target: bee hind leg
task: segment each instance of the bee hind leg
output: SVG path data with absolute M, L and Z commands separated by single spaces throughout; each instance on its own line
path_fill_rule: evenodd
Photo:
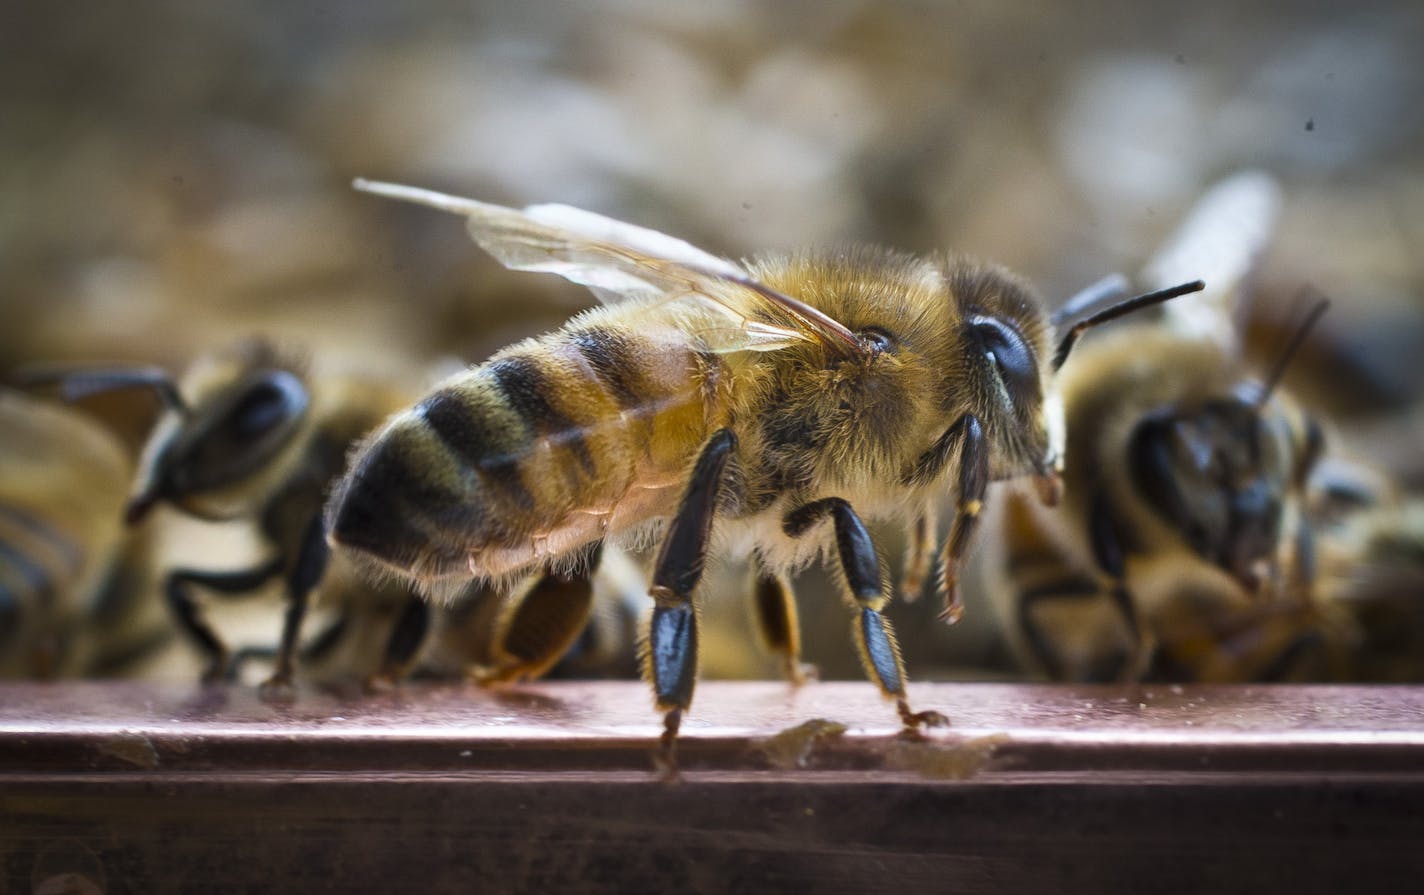
M 912 712 L 906 697 L 903 660 L 891 625 L 881 612 L 887 600 L 881 578 L 880 561 L 868 531 L 850 504 L 841 498 L 833 497 L 812 502 L 788 513 L 783 522 L 783 529 L 789 537 L 800 537 L 824 517 L 830 516 L 834 523 L 836 545 L 842 572 L 856 611 L 853 623 L 853 636 L 866 674 L 886 696 L 896 700 L 898 714 L 906 730 L 913 732 L 924 726 L 942 726 L 948 723 L 946 716 L 936 711 Z
M 595 547 L 584 567 L 574 572 L 546 572 L 530 588 L 509 598 L 496 619 L 490 652 L 494 660 L 490 664 L 471 673 L 476 682 L 485 685 L 537 679 L 545 674 L 563 658 L 587 627 L 593 604 L 593 578 L 600 560 L 602 547 L 601 543 Z
M 664 727 L 656 762 L 669 780 L 676 777 L 676 740 L 683 714 L 690 705 L 695 685 L 698 650 L 698 622 L 692 597 L 704 569 L 714 517 L 727 464 L 736 446 L 736 437 L 730 430 L 722 429 L 712 435 L 701 449 L 684 496 L 662 539 L 649 593 L 655 601 L 643 656 L 644 673 L 653 686 L 656 709 L 665 712 Z
M 209 661 L 201 679 L 207 684 L 234 678 L 239 668 L 230 659 L 229 648 L 203 616 L 199 605 L 190 591 L 191 586 L 203 587 L 221 596 L 244 596 L 256 590 L 279 573 L 284 565 L 279 557 L 269 562 L 249 569 L 221 572 L 213 572 L 182 568 L 171 571 L 165 578 L 164 587 L 165 598 L 176 622 L 184 634 L 194 642 Z
M 788 579 L 784 576 L 767 572 L 757 565 L 752 598 L 752 608 L 758 631 L 766 648 L 782 658 L 784 675 L 791 684 L 798 686 L 817 676 L 815 665 L 804 664 L 800 660 L 801 639 L 795 595 Z

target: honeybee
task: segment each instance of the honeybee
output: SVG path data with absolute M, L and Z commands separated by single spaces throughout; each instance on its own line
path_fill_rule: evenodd
M 246 520 L 255 523 L 268 555 L 252 567 L 220 571 L 184 567 L 167 570 L 162 583 L 164 598 L 180 628 L 208 659 L 203 678 L 209 682 L 236 676 L 233 652 L 204 616 L 195 588 L 225 597 L 255 594 L 276 578 L 285 583 L 287 606 L 273 672 L 263 691 L 278 696 L 292 684 L 300 630 L 310 596 L 325 574 L 331 557 L 322 523 L 322 507 L 331 483 L 343 470 L 347 453 L 354 441 L 409 399 L 404 391 L 381 384 L 334 376 L 312 377 L 297 360 L 281 356 L 267 342 L 253 339 L 197 361 L 178 382 L 165 370 L 145 366 L 56 371 L 31 377 L 57 381 L 71 399 L 127 387 L 151 389 L 165 407 L 142 452 L 137 476 L 120 517 L 133 527 L 142 523 L 156 506 L 164 503 L 193 518 L 212 521 Z M 372 608 L 395 605 L 400 623 L 391 634 L 382 673 L 398 677 L 409 663 L 424 631 L 425 604 L 398 582 L 371 582 L 338 572 L 332 584 L 333 599 Z
M 1210 292 L 1174 304 L 1161 322 L 1124 327 L 1085 346 L 1059 374 L 1067 431 L 1064 504 L 1042 508 L 1020 495 L 1009 495 L 992 523 L 998 536 L 982 557 L 1009 639 L 1024 663 L 1054 678 L 1075 680 L 1158 679 L 1217 681 L 1319 678 L 1339 676 L 1354 634 L 1346 615 L 1319 597 L 1315 562 L 1317 526 L 1309 511 L 1325 441 L 1321 424 L 1276 387 L 1291 357 L 1328 303 L 1318 302 L 1260 382 L 1254 381 L 1236 338 L 1226 329 L 1253 261 L 1269 238 L 1275 205 L 1271 182 L 1253 174 L 1234 177 L 1213 190 L 1147 270 L 1157 280 L 1184 257 L 1221 275 Z
M 327 509 L 330 537 L 430 591 L 467 578 L 496 583 L 535 570 L 580 569 L 603 540 L 634 541 L 662 530 L 650 590 L 654 603 L 642 661 L 664 721 L 661 756 L 671 768 L 676 732 L 692 698 L 699 649 L 695 593 L 716 534 L 725 550 L 750 553 L 766 586 L 760 615 L 773 643 L 796 668 L 795 612 L 788 574 L 829 550 L 853 614 L 853 636 L 866 674 L 896 706 L 907 729 L 946 721 L 938 712 L 913 712 L 907 700 L 903 662 L 883 611 L 891 591 L 864 519 L 897 519 L 932 532 L 932 502 L 954 489 L 956 515 L 940 553 L 946 616 L 959 613 L 956 579 L 990 481 L 1030 475 L 1053 498 L 1063 435 L 1050 381 L 1084 328 L 1200 284 L 1131 301 L 1076 322 L 1054 345 L 1051 320 L 1026 282 L 1002 269 L 962 259 L 931 261 L 885 250 L 859 249 L 760 258 L 738 265 L 668 236 L 567 206 L 541 205 L 521 211 L 401 186 L 357 181 L 358 188 L 463 215 L 476 242 L 508 268 L 556 273 L 590 287 L 608 305 L 582 313 L 557 331 L 516 344 L 440 384 L 420 402 L 394 416 L 359 446 Z
M 120 517 L 133 460 L 110 433 L 75 410 L 0 387 L 0 677 L 54 678 L 89 673 L 101 661 L 94 616 L 115 624 L 126 619 L 127 613 L 113 611 L 118 598 L 113 577 L 124 545 Z

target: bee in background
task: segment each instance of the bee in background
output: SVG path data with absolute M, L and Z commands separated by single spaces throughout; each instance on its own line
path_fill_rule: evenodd
M 1276 388 L 1292 356 L 1328 303 L 1318 301 L 1261 383 L 1254 382 L 1237 341 L 1226 332 L 1243 283 L 1271 232 L 1275 203 L 1272 182 L 1250 173 L 1232 178 L 1211 191 L 1149 268 L 1148 278 L 1161 282 L 1183 258 L 1213 274 L 1213 289 L 1170 306 L 1162 321 L 1123 328 L 1086 345 L 1059 373 L 1067 433 L 1064 505 L 1043 509 L 1021 495 L 1010 495 L 993 516 L 996 535 L 981 558 L 1011 644 L 1024 663 L 1053 678 L 1070 680 L 1163 679 L 1208 681 L 1291 679 L 1337 674 L 1351 638 L 1350 622 L 1317 598 L 1314 526 L 1309 516 L 1310 492 L 1325 441 L 1319 424 Z
M 133 610 L 127 601 L 125 554 L 129 553 L 120 519 L 133 466 L 132 459 L 112 435 L 79 412 L 14 390 L 0 388 L 0 553 L 0 678 L 58 678 L 102 672 L 149 638 L 143 633 L 131 642 Z
M 1359 682 L 1424 683 L 1424 500 L 1390 495 L 1367 507 L 1360 507 L 1321 534 L 1319 558 L 1322 599 L 1353 621 L 1357 633 L 1345 673 L 1332 679 Z
M 255 524 L 270 555 L 250 568 L 222 571 L 184 567 L 166 572 L 161 589 L 176 621 L 207 658 L 205 681 L 235 677 L 237 670 L 231 650 L 204 617 L 195 588 L 223 597 L 254 594 L 276 578 L 285 584 L 287 606 L 273 672 L 263 691 L 278 696 L 291 687 L 300 628 L 311 595 L 326 571 L 330 553 L 322 523 L 322 506 L 332 481 L 342 473 L 351 444 L 409 399 L 400 391 L 375 383 L 335 377 L 312 377 L 295 361 L 279 356 L 269 344 L 256 339 L 198 361 L 176 382 L 165 370 L 143 367 L 51 371 L 30 376 L 32 382 L 55 381 L 71 399 L 116 389 L 145 388 L 159 395 L 165 409 L 142 451 L 137 478 L 121 517 L 132 527 L 142 522 L 154 507 L 164 503 L 189 516 L 208 521 L 248 520 Z M 425 620 L 424 604 L 399 584 L 369 584 L 363 581 L 358 588 L 346 587 L 342 599 L 402 602 L 410 608 L 399 616 L 404 626 L 391 633 L 385 671 L 397 677 L 411 658 L 403 652 L 419 642 Z
M 1031 475 L 1047 498 L 1055 496 L 1061 434 L 1050 378 L 1086 327 L 1200 285 L 1130 301 L 1077 322 L 1054 343 L 1049 319 L 1025 282 L 1003 270 L 958 259 L 942 262 L 867 249 L 729 262 L 673 238 L 566 206 L 536 206 L 520 211 L 406 187 L 358 182 L 361 189 L 462 214 L 475 241 L 510 268 L 552 272 L 588 286 L 610 306 L 588 311 L 552 333 L 514 345 L 440 385 L 416 405 L 396 415 L 361 445 L 328 507 L 332 540 L 434 593 L 471 577 L 495 585 L 528 574 L 588 568 L 601 544 L 662 535 L 650 587 L 654 602 L 643 665 L 664 718 L 661 760 L 671 769 L 677 730 L 692 698 L 699 652 L 695 593 L 716 532 L 729 551 L 750 552 L 767 586 L 759 615 L 772 643 L 797 667 L 790 573 L 829 551 L 852 613 L 852 629 L 865 672 L 896 705 L 906 728 L 945 722 L 939 713 L 911 711 L 894 632 L 881 613 L 890 598 L 880 558 L 862 519 L 895 519 L 928 531 L 920 543 L 935 542 L 927 507 L 941 494 L 956 492 L 956 515 L 940 553 L 946 617 L 959 613 L 956 579 L 990 481 Z M 573 601 L 565 611 L 575 617 L 587 601 Z

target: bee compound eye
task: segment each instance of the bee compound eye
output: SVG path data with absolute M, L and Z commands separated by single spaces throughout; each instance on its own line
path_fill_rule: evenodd
M 1011 327 L 993 318 L 979 317 L 972 320 L 972 330 L 974 338 L 993 363 L 1000 377 L 1015 403 L 1026 403 L 1039 393 L 1039 369 L 1033 352 L 1018 332 Z
M 887 353 L 893 351 L 896 345 L 894 338 L 886 331 L 878 327 L 867 327 L 857 334 L 861 343 L 872 353 Z
M 255 382 L 235 404 L 230 418 L 231 434 L 236 442 L 249 442 L 261 438 L 304 412 L 307 402 L 306 392 L 299 380 L 287 373 L 281 373 Z

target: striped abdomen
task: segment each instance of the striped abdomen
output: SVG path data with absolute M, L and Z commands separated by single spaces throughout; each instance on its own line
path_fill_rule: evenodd
M 445 383 L 412 408 L 396 416 L 358 451 L 351 470 L 333 498 L 328 519 L 332 538 L 417 578 L 499 576 L 520 571 L 671 510 L 680 492 L 682 472 L 709 429 L 709 392 L 720 362 L 697 350 L 679 328 L 655 319 L 634 329 L 611 310 L 592 313 L 553 333 L 515 345 Z
M 90 601 L 118 546 L 130 467 L 121 445 L 107 432 L 75 411 L 0 389 L 0 534 L 0 676 L 51 676 L 72 671 L 77 657 L 65 653 L 79 629 Z

